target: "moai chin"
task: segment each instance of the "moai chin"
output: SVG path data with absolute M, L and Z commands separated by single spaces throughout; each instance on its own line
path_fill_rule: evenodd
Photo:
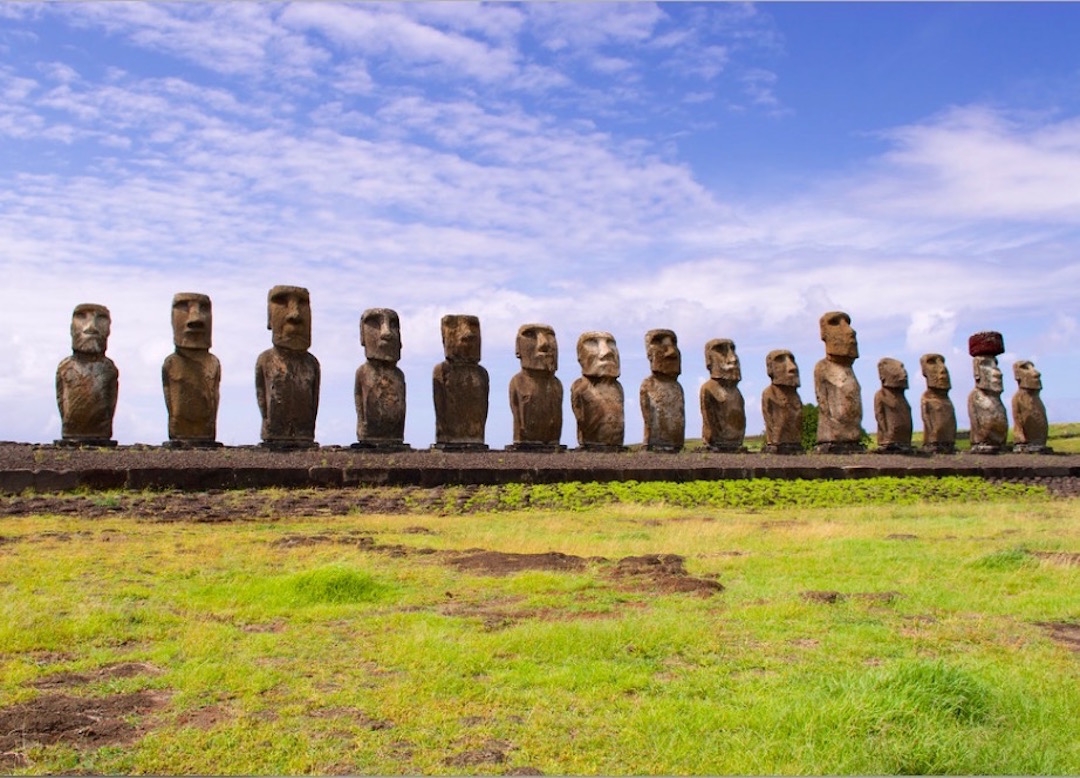
M 921 415 L 923 426 L 923 450 L 928 453 L 954 454 L 956 450 L 956 441 L 957 425 L 955 409 L 948 393 L 951 388 L 950 375 L 943 355 L 930 353 L 922 356 L 920 360 L 921 371 L 926 381 L 926 389 L 921 398 Z
M 874 396 L 874 409 L 877 426 L 877 453 L 913 454 L 911 443 L 913 428 L 911 407 L 904 393 L 909 385 L 907 372 L 901 361 L 891 358 L 882 358 L 877 365 L 881 386 Z
M 58 445 L 114 447 L 117 443 L 112 438 L 113 419 L 118 395 L 118 371 L 114 363 L 105 355 L 111 327 L 111 317 L 107 307 L 96 304 L 80 304 L 74 308 L 71 324 L 72 354 L 59 363 L 56 373 L 56 397 L 62 424 L 61 438 L 54 442 Z
M 792 351 L 782 349 L 770 351 L 766 357 L 766 370 L 771 382 L 762 393 L 762 412 L 765 424 L 765 442 L 763 453 L 786 455 L 804 454 L 802 443 L 802 403 L 797 391 L 801 384 L 799 370 Z
M 571 405 L 577 424 L 577 439 L 579 449 L 586 451 L 615 452 L 624 451 L 625 412 L 623 387 L 618 380 L 621 373 L 620 358 L 615 338 L 611 333 L 602 331 L 589 331 L 579 335 L 576 351 L 582 374 L 571 386 Z
M 206 294 L 192 293 L 179 293 L 173 296 L 171 315 L 175 351 L 164 359 L 162 370 L 162 383 L 168 418 L 168 440 L 162 445 L 177 448 L 211 448 L 221 446 L 216 440 L 216 421 L 219 404 L 221 372 L 219 359 L 209 352 L 212 342 L 212 307 L 210 298 Z
M 400 320 L 396 311 L 388 308 L 372 308 L 364 311 L 360 318 L 360 343 L 364 350 L 366 361 L 355 372 L 354 397 L 357 419 L 357 441 L 351 448 L 391 452 L 412 450 L 404 441 L 406 409 L 406 385 L 404 375 L 397 365 L 401 354 Z
M 1045 406 L 1040 396 L 1042 387 L 1041 374 L 1031 361 L 1024 360 L 1013 363 L 1013 373 L 1018 385 L 1018 390 L 1012 399 L 1014 442 L 1013 451 L 1020 453 L 1050 454 L 1054 451 L 1047 445 L 1048 435 L 1048 419 Z
M 558 365 L 558 346 L 553 328 L 545 324 L 527 324 L 520 327 L 516 336 L 515 353 L 521 364 L 521 370 L 512 377 L 509 386 L 509 400 L 513 421 L 513 444 L 505 448 L 509 451 L 540 452 L 558 452 L 566 449 L 561 445 L 563 388 L 562 383 L 555 375 Z
M 711 377 L 702 386 L 700 392 L 700 405 L 703 425 L 702 432 L 703 443 L 709 451 L 742 453 L 747 450 L 744 444 L 746 421 L 744 399 L 738 387 L 741 377 L 741 369 L 734 342 L 728 339 L 712 339 L 705 344 L 705 363 Z
M 681 357 L 675 333 L 667 329 L 653 329 L 645 334 L 646 353 L 650 363 L 651 374 L 641 384 L 639 396 L 644 423 L 644 442 L 647 450 L 668 453 L 677 453 L 683 449 L 685 441 L 685 402 L 683 390 L 677 379 L 681 372 Z
M 974 334 L 969 339 L 969 353 L 972 357 L 975 386 L 968 398 L 968 411 L 971 428 L 971 454 L 997 454 L 1004 450 L 1008 429 L 1007 413 L 1001 398 L 1003 390 L 1003 378 L 996 357 L 1004 352 L 1003 338 L 1000 333 L 987 331 Z
M 847 313 L 836 311 L 824 314 L 819 321 L 821 338 L 825 344 L 826 357 L 816 364 L 814 373 L 816 398 L 819 410 L 816 451 L 820 453 L 855 453 L 865 451 L 865 446 L 861 441 L 862 403 L 860 386 L 852 366 L 859 355 L 855 331 L 851 327 L 851 319 Z
M 433 393 L 436 421 L 436 442 L 431 448 L 444 451 L 486 451 L 489 447 L 484 443 L 489 404 L 489 376 L 487 370 L 479 364 L 481 353 L 480 322 L 476 315 L 446 315 L 440 320 L 445 359 L 433 369 Z
M 315 427 L 318 408 L 321 373 L 318 360 L 308 352 L 311 342 L 311 313 L 309 292 L 305 288 L 293 286 L 275 286 L 268 293 L 268 328 L 272 333 L 273 347 L 261 353 L 256 362 L 255 377 L 257 399 L 262 420 L 261 437 L 263 447 L 276 450 L 316 449 Z

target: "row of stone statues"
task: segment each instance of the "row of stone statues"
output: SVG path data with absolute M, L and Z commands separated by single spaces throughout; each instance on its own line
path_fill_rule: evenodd
M 320 363 L 311 353 L 311 313 L 309 292 L 300 286 L 275 286 L 268 294 L 268 325 L 273 343 L 255 362 L 255 388 L 262 421 L 261 444 L 274 449 L 314 448 L 320 384 Z M 163 361 L 162 379 L 168 418 L 169 447 L 215 447 L 221 371 L 218 359 L 211 354 L 212 308 L 209 296 L 183 292 L 173 298 L 172 317 L 175 351 Z M 110 446 L 119 372 L 105 353 L 110 327 L 109 311 L 102 305 L 86 304 L 75 307 L 71 328 L 73 354 L 58 365 L 55 388 L 63 426 L 60 444 Z M 446 315 L 441 323 L 445 359 L 432 371 L 437 440 L 432 448 L 448 451 L 484 451 L 490 382 L 481 360 L 480 320 L 474 315 Z M 359 335 L 367 361 L 356 371 L 357 448 L 388 451 L 405 450 L 405 376 L 397 365 L 401 354 L 400 321 L 395 310 L 376 308 L 362 312 Z M 509 401 L 513 418 L 513 451 L 561 451 L 563 385 L 557 377 L 558 347 L 554 330 L 546 324 L 526 324 L 517 332 L 516 353 L 522 368 L 509 382 Z M 819 410 L 816 450 L 823 453 L 863 452 L 861 388 L 851 366 L 860 354 L 848 314 L 830 311 L 819 320 L 826 356 L 814 366 L 814 387 Z M 610 332 L 590 331 L 579 336 L 576 353 L 583 373 L 571 386 L 571 406 L 576 422 L 579 448 L 591 451 L 621 451 L 624 447 L 624 397 L 618 348 Z M 685 398 L 680 384 L 681 356 L 675 332 L 658 328 L 645 334 L 645 345 L 651 373 L 641 384 L 639 395 L 647 450 L 679 452 L 685 444 Z M 700 389 L 703 445 L 714 452 L 743 452 L 746 422 L 740 364 L 733 340 L 715 338 L 704 345 L 709 378 Z M 969 397 L 972 451 L 985 454 L 1004 450 L 1008 423 L 1002 400 L 1002 376 L 995 357 L 1004 351 L 1000 333 L 977 333 L 969 341 L 977 385 Z M 771 382 L 762 395 L 766 453 L 791 454 L 803 452 L 799 369 L 790 350 L 775 350 L 766 355 L 766 369 Z M 907 400 L 908 376 L 901 362 L 887 357 L 877 364 L 882 386 L 873 399 L 879 452 L 912 453 L 912 412 Z M 921 402 L 925 452 L 955 452 L 956 414 L 948 394 L 951 384 L 943 356 L 929 353 L 920 360 L 927 387 Z M 1013 365 L 1020 390 L 1013 399 L 1015 451 L 1045 453 L 1048 427 L 1039 373 L 1028 360 Z

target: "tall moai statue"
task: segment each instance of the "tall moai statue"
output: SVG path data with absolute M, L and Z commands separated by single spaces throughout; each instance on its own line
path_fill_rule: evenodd
M 480 322 L 476 315 L 446 315 L 440 320 L 445 360 L 434 367 L 433 375 L 433 393 L 436 421 L 436 441 L 432 448 L 445 451 L 486 451 L 485 430 L 489 407 L 489 376 L 487 370 L 479 364 L 481 356 Z
M 624 443 L 625 417 L 623 388 L 618 379 L 621 373 L 620 358 L 615 338 L 610 332 L 588 331 L 580 335 L 577 344 L 577 357 L 583 374 L 571 385 L 571 405 L 577 424 L 577 438 L 579 449 L 588 451 L 616 452 L 625 450 Z
M 950 374 L 945 364 L 945 357 L 939 354 L 929 353 L 923 355 L 920 360 L 921 371 L 926 381 L 926 389 L 921 398 L 921 415 L 923 427 L 923 451 L 930 453 L 940 453 L 951 454 L 955 453 L 957 426 L 955 409 L 948 393 L 951 388 Z
M 705 363 L 711 377 L 702 386 L 700 392 L 700 403 L 702 419 L 702 438 L 706 449 L 715 452 L 746 452 L 744 443 L 746 422 L 744 399 L 738 387 L 741 377 L 741 368 L 734 342 L 728 339 L 712 339 L 705 344 Z
M 1013 374 L 1018 383 L 1018 390 L 1012 399 L 1014 442 L 1014 451 L 1020 453 L 1037 453 L 1041 454 L 1054 453 L 1047 445 L 1048 437 L 1048 419 L 1045 406 L 1040 396 L 1042 388 L 1041 374 L 1030 360 L 1023 360 L 1013 363 Z
M 412 448 L 403 442 L 406 413 L 406 385 L 403 372 L 397 365 L 401 355 L 400 319 L 396 311 L 386 308 L 374 308 L 363 311 L 360 320 L 360 341 L 365 353 L 366 362 L 359 367 L 355 373 L 354 398 L 357 417 L 357 442 L 351 445 L 355 449 L 370 449 L 382 451 L 404 451 Z
M 263 447 L 281 450 L 316 448 L 315 427 L 318 408 L 321 375 L 319 361 L 308 351 L 311 343 L 311 313 L 309 292 L 305 288 L 293 286 L 275 286 L 268 293 L 268 329 L 272 331 L 272 348 L 261 353 L 256 362 L 255 377 L 257 399 L 262 419 L 261 435 Z
M 883 358 L 877 363 L 881 387 L 876 393 L 874 399 L 874 409 L 877 426 L 877 453 L 913 454 L 912 444 L 913 425 L 911 408 L 905 394 L 909 384 L 907 371 L 901 361 L 891 358 Z
M 816 398 L 819 410 L 816 451 L 820 453 L 855 453 L 865 451 L 865 446 L 861 440 L 862 405 L 861 388 L 852 366 L 859 355 L 855 331 L 851 326 L 851 319 L 847 313 L 837 311 L 824 314 L 819 321 L 821 338 L 825 344 L 826 357 L 816 364 L 814 373 Z
M 685 441 L 685 402 L 683 390 L 677 379 L 681 372 L 681 354 L 677 344 L 676 333 L 667 329 L 655 329 L 647 332 L 645 336 L 646 351 L 650 364 L 651 375 L 642 382 L 639 395 L 644 424 L 644 442 L 647 450 L 675 454 L 683 449 Z
M 118 395 L 118 371 L 114 363 L 105 354 L 111 329 L 111 317 L 107 307 L 96 304 L 79 304 L 73 311 L 71 324 L 72 354 L 59 363 L 56 373 L 56 397 L 62 424 L 61 439 L 55 441 L 57 445 L 114 447 L 117 443 L 112 438 L 113 421 Z
M 765 424 L 765 442 L 763 453 L 786 455 L 803 454 L 802 435 L 802 403 L 797 390 L 801 383 L 799 371 L 792 351 L 781 349 L 770 351 L 766 357 L 766 370 L 771 382 L 762 393 L 762 412 Z
M 210 298 L 206 294 L 192 293 L 179 293 L 173 296 L 171 316 L 175 351 L 164 359 L 162 370 L 162 384 L 168 416 L 168 440 L 162 445 L 180 448 L 209 448 L 221 446 L 216 440 L 216 423 L 220 394 L 221 369 L 219 359 L 208 351 L 212 344 L 212 307 Z
M 521 370 L 512 377 L 509 386 L 509 400 L 513 422 L 513 444 L 506 448 L 510 451 L 555 452 L 566 450 L 560 443 L 562 424 L 563 385 L 555 375 L 558 367 L 558 346 L 553 328 L 545 324 L 527 324 L 520 327 L 516 337 L 515 354 L 520 360 Z
M 973 359 L 975 386 L 968 398 L 968 411 L 971 428 L 971 454 L 995 454 L 1004 451 L 1008 430 L 1008 422 L 1006 410 L 1001 398 L 1003 390 L 1003 377 L 997 361 L 997 356 L 1004 352 L 1003 338 L 999 332 L 987 331 L 974 334 L 969 339 L 969 353 Z

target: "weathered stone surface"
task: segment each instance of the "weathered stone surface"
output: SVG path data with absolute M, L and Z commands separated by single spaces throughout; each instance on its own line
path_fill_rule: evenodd
M 681 372 L 681 357 L 675 333 L 664 328 L 647 331 L 645 338 L 647 355 L 650 363 L 651 375 L 642 382 L 639 395 L 644 422 L 644 441 L 647 451 L 678 452 L 685 446 L 685 402 L 683 390 L 677 379 Z
M 992 454 L 1001 452 L 1005 445 L 1008 429 L 1007 413 L 1001 398 L 1003 389 L 1002 374 L 998 366 L 996 356 L 975 356 L 973 360 L 975 387 L 968 397 L 968 411 L 971 428 L 971 452 L 977 454 Z
M 1052 449 L 1047 446 L 1048 432 L 1048 419 L 1045 406 L 1040 396 L 1042 388 L 1041 374 L 1030 360 L 1021 360 L 1013 364 L 1014 376 L 1018 383 L 1018 390 L 1011 400 L 1014 424 L 1014 451 L 1021 453 L 1052 453 Z
M 397 366 L 401 353 L 400 321 L 397 312 L 387 308 L 374 308 L 363 311 L 360 321 L 360 338 L 367 361 L 356 370 L 354 386 L 354 398 L 357 415 L 357 443 L 352 447 L 399 451 L 410 448 L 403 442 L 406 412 L 406 385 L 403 372 Z
M 819 410 L 816 451 L 823 453 L 852 453 L 866 450 L 861 441 L 862 406 L 861 389 L 852 367 L 859 355 L 855 331 L 850 326 L 850 315 L 837 311 L 824 314 L 819 321 L 821 337 L 825 344 L 826 357 L 815 365 L 815 393 Z
M 744 442 L 746 423 L 744 400 L 737 384 L 741 381 L 741 368 L 734 342 L 728 339 L 712 339 L 705 344 L 705 362 L 711 378 L 703 384 L 700 391 L 700 405 L 703 425 L 702 434 L 703 443 L 711 452 L 746 452 Z
M 984 331 L 973 334 L 969 338 L 969 355 L 973 357 L 986 356 L 996 357 L 1004 353 L 1003 337 L 1000 332 L 990 331 Z
M 168 416 L 168 441 L 165 445 L 201 447 L 214 447 L 221 444 L 216 443 L 216 422 L 220 393 L 221 368 L 218 358 L 209 352 L 212 342 L 212 305 L 208 295 L 194 293 L 178 293 L 173 297 L 171 318 L 175 351 L 165 359 L 162 368 L 162 384 Z
M 592 451 L 622 451 L 624 447 L 625 415 L 623 388 L 618 380 L 621 373 L 620 356 L 612 333 L 599 331 L 588 331 L 580 335 L 577 344 L 577 357 L 583 374 L 571 385 L 571 405 L 577 424 L 577 440 L 580 448 Z
M 555 375 L 558 365 L 558 347 L 554 329 L 547 324 L 533 324 L 522 325 L 517 332 L 515 353 L 521 364 L 521 370 L 512 377 L 509 386 L 509 400 L 513 422 L 513 443 L 507 450 L 526 451 L 559 451 L 565 448 L 560 443 L 562 424 L 563 385 Z
M 874 399 L 874 408 L 877 425 L 877 451 L 884 453 L 912 453 L 911 443 L 913 430 L 912 415 L 910 405 L 904 393 L 908 386 L 908 374 L 901 361 L 891 358 L 882 358 L 877 365 L 882 387 L 876 393 Z
M 56 374 L 56 397 L 62 423 L 62 438 L 56 443 L 70 445 L 115 446 L 116 442 L 111 440 L 113 421 L 118 394 L 118 369 L 105 353 L 111 328 L 111 315 L 105 306 L 94 304 L 79 304 L 73 311 L 71 326 L 72 355 L 59 362 Z
M 309 351 L 311 340 L 311 320 L 310 297 L 307 289 L 291 286 L 274 286 L 268 294 L 268 327 L 272 332 L 273 347 L 258 356 L 255 371 L 256 394 L 262 420 L 261 436 L 264 446 L 271 448 L 309 448 L 317 446 L 314 439 L 321 375 L 319 362 Z
M 797 390 L 801 384 L 799 370 L 792 351 L 782 349 L 770 351 L 766 357 L 766 370 L 771 383 L 762 393 L 762 412 L 765 424 L 765 438 L 764 453 L 781 454 L 802 454 L 802 403 Z
M 957 426 L 955 409 L 948 393 L 951 388 L 951 379 L 943 355 L 930 353 L 922 356 L 920 360 L 921 371 L 926 380 L 927 388 L 921 398 L 921 413 L 924 435 L 923 450 L 932 453 L 955 453 Z
M 478 317 L 470 315 L 445 315 L 441 321 L 441 326 L 445 360 L 433 369 L 433 393 L 436 421 L 436 442 L 432 448 L 450 451 L 465 451 L 488 450 L 484 440 L 488 413 L 490 380 L 487 370 L 479 364 L 481 353 L 480 325 Z

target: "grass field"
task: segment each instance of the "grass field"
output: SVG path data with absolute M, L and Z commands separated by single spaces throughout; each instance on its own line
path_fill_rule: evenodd
M 191 773 L 826 774 L 1077 774 L 1080 764 L 1080 501 L 1051 499 L 1037 489 L 962 480 L 946 501 L 896 504 L 894 485 L 867 492 L 868 482 L 823 482 L 798 498 L 829 507 L 746 507 L 754 501 L 701 500 L 696 506 L 621 503 L 457 515 L 278 516 L 221 524 L 36 516 L 0 520 L 0 772 Z

